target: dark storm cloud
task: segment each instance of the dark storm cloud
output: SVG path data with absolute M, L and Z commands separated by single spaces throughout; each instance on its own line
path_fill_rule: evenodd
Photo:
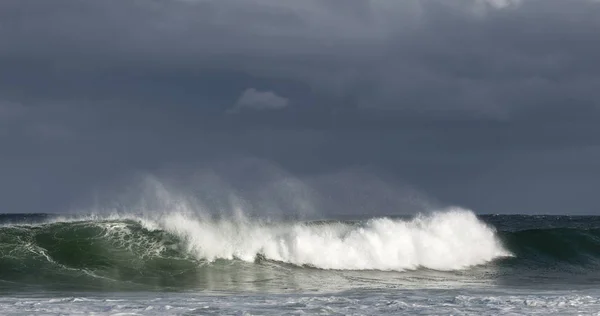
M 357 166 L 374 167 L 417 186 L 443 201 L 481 208 L 485 212 L 509 212 L 521 204 L 535 212 L 558 212 L 565 208 L 539 201 L 549 195 L 565 194 L 563 201 L 584 212 L 594 211 L 593 194 L 582 189 L 596 184 L 600 168 L 595 162 L 600 132 L 600 40 L 600 2 L 591 0 L 419 0 L 397 1 L 312 0 L 302 1 L 248 0 L 133 1 L 5 0 L 0 2 L 0 131 L 2 174 L 0 187 L 4 209 L 60 208 L 68 199 L 132 170 L 154 170 L 173 165 L 207 165 L 230 157 L 250 155 L 272 160 L 298 174 L 331 173 Z M 40 198 L 24 201 L 22 192 L 36 192 Z M 531 197 L 524 196 L 524 189 L 535 186 Z
M 211 91 L 217 97 L 237 95 L 247 88 L 248 81 L 263 80 L 263 86 L 257 90 L 283 90 L 292 85 L 303 86 L 330 104 L 332 100 L 346 106 L 430 111 L 437 115 L 459 114 L 503 118 L 515 112 L 564 104 L 587 106 L 597 103 L 600 66 L 595 57 L 600 55 L 597 32 L 600 27 L 600 4 L 590 0 L 562 1 L 552 0 L 500 1 L 457 0 L 453 1 L 301 1 L 61 1 L 50 3 L 27 1 L 3 1 L 0 34 L 4 93 L 30 96 L 37 93 L 58 98 L 86 96 L 144 101 L 169 99 L 181 103 L 192 103 L 206 93 L 206 81 L 217 73 L 227 78 L 219 91 Z

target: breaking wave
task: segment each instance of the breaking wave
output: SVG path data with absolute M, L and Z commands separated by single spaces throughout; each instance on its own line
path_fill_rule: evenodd
M 379 218 L 357 223 L 330 222 L 322 223 L 286 223 L 270 224 L 245 220 L 237 221 L 201 221 L 178 214 L 165 217 L 158 226 L 165 231 L 181 240 L 187 252 L 196 258 L 209 261 L 219 259 L 253 261 L 259 258 L 302 266 L 307 266 L 324 269 L 351 270 L 391 270 L 400 271 L 417 269 L 421 267 L 437 270 L 457 270 L 488 262 L 498 257 L 510 255 L 503 248 L 496 236 L 494 230 L 477 219 L 473 213 L 461 210 L 453 210 L 426 216 L 419 216 L 412 220 L 397 220 L 386 218 Z
M 471 212 L 459 209 L 419 216 L 409 220 L 382 218 L 353 222 L 323 221 L 319 222 L 269 222 L 245 218 L 212 220 L 181 213 L 166 214 L 156 218 L 129 216 L 98 217 L 85 219 L 56 219 L 39 223 L 13 223 L 0 226 L 0 280 L 8 282 L 25 281 L 32 283 L 70 279 L 76 281 L 82 278 L 104 278 L 121 282 L 140 282 L 149 277 L 169 277 L 172 282 L 185 282 L 191 273 L 197 273 L 199 268 L 218 267 L 225 264 L 262 264 L 289 265 L 293 267 L 341 270 L 373 270 L 402 271 L 422 268 L 447 271 L 464 269 L 511 255 L 502 245 L 493 228 L 483 223 Z

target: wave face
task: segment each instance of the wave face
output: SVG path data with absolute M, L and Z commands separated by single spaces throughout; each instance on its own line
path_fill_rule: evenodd
M 43 219 L 36 222 L 31 218 L 3 224 L 0 229 L 0 287 L 11 288 L 16 284 L 23 286 L 60 286 L 80 288 L 84 285 L 125 289 L 143 285 L 180 288 L 202 287 L 221 282 L 252 282 L 262 279 L 289 277 L 290 273 L 306 275 L 320 271 L 397 271 L 407 273 L 433 270 L 465 275 L 472 271 L 475 279 L 490 275 L 490 271 L 479 268 L 525 267 L 534 268 L 565 265 L 583 267 L 591 265 L 597 266 L 600 259 L 600 228 L 530 228 L 497 231 L 495 227 L 503 227 L 504 218 L 479 218 L 469 211 L 454 209 L 408 219 L 379 218 L 352 222 L 323 221 L 319 222 L 266 222 L 241 217 L 234 220 L 206 220 L 189 214 L 175 213 L 154 218 L 127 216 L 81 219 Z M 493 271 L 495 276 L 502 275 L 501 271 Z
M 590 229 L 560 228 L 554 228 L 552 229 L 533 229 L 509 233 L 505 234 L 505 244 L 521 259 L 523 263 L 538 264 L 545 262 L 552 264 L 558 263 L 582 266 L 597 265 L 600 263 L 600 228 Z

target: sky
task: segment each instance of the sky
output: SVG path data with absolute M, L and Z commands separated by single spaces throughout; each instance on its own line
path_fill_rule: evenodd
M 0 212 L 61 212 L 120 201 L 131 192 L 147 192 L 147 186 L 169 187 L 169 191 L 197 197 L 204 205 L 236 196 L 256 208 L 339 214 L 398 214 L 458 204 L 479 213 L 568 214 L 599 214 L 598 193 L 600 178 L 600 0 L 248 0 L 4 0 L 0 2 Z

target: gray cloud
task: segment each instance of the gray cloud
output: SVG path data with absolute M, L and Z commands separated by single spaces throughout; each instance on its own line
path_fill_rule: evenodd
M 247 0 L 145 1 L 5 0 L 0 2 L 0 101 L 0 172 L 0 207 L 27 211 L 53 205 L 55 211 L 79 194 L 135 170 L 153 171 L 168 165 L 209 165 L 224 158 L 254 156 L 275 162 L 295 174 L 329 173 L 359 166 L 371 167 L 415 185 L 444 202 L 469 205 L 487 212 L 508 212 L 520 204 L 535 212 L 561 212 L 543 197 L 563 195 L 561 210 L 568 202 L 581 210 L 592 211 L 594 196 L 588 190 L 600 168 L 594 161 L 600 141 L 600 62 L 600 42 L 596 39 L 600 28 L 600 2 L 589 0 L 371 0 Z M 522 193 L 535 186 L 531 200 Z M 225 115 L 246 108 L 244 115 Z M 24 199 L 25 194 L 35 194 L 39 199 Z M 255 111 L 280 108 L 284 111 Z

